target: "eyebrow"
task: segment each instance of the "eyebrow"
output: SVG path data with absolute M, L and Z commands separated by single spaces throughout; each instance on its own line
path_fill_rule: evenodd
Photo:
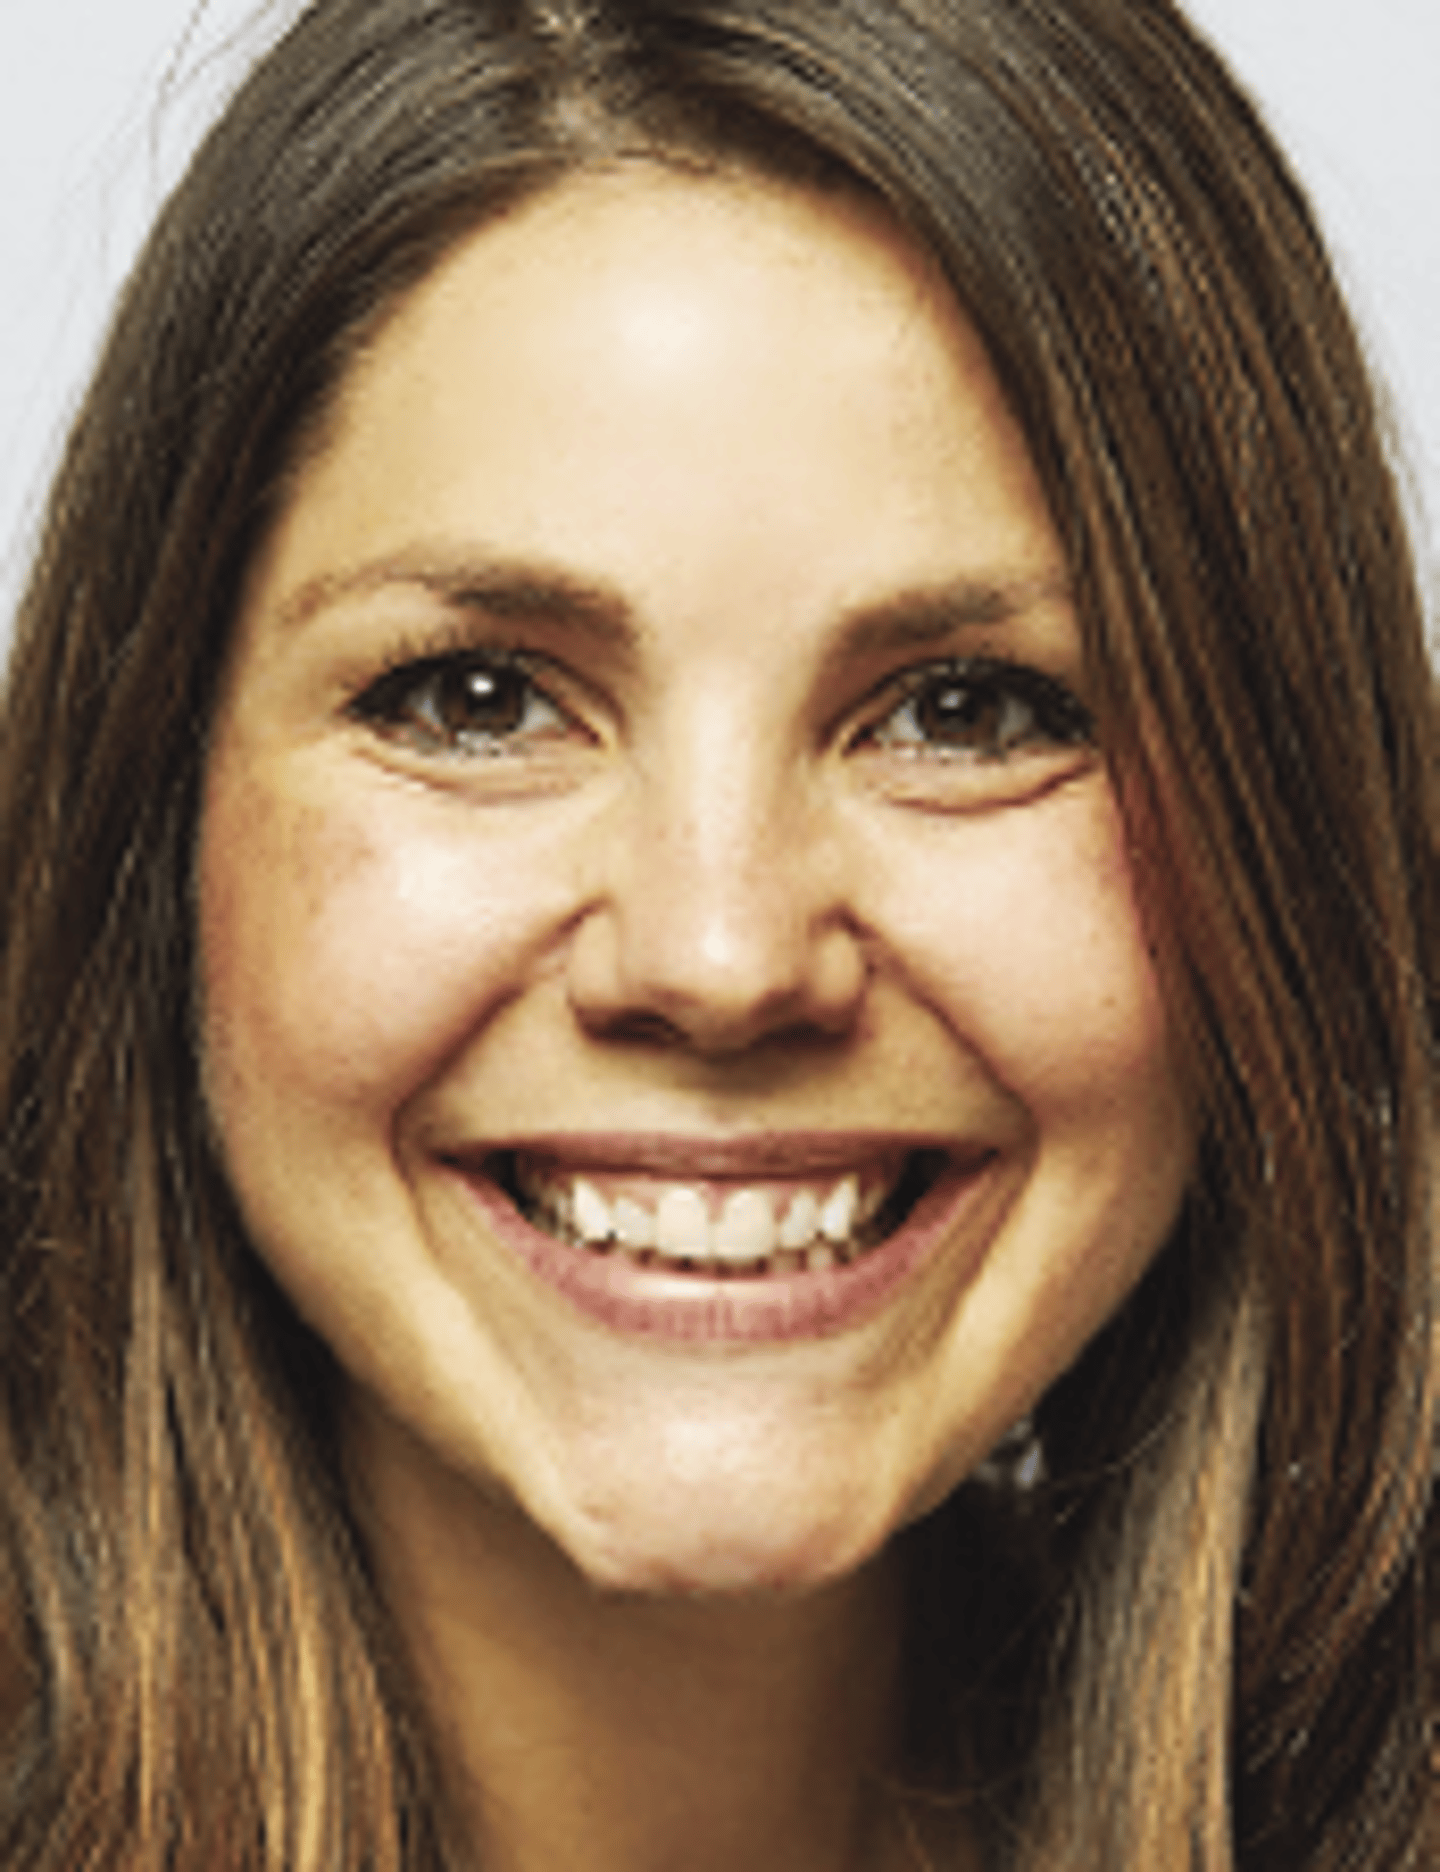
M 501 621 L 541 621 L 588 636 L 631 655 L 637 648 L 641 634 L 633 608 L 615 589 L 539 560 L 456 556 L 420 552 L 382 559 L 307 581 L 280 606 L 277 619 L 284 630 L 296 630 L 318 614 L 343 602 L 395 587 L 420 589 L 451 611 L 473 611 Z M 887 653 L 932 647 L 966 630 L 1001 625 L 1041 605 L 1070 598 L 1069 580 L 1061 573 L 1010 577 L 968 577 L 910 588 L 842 611 L 839 629 L 824 657 L 831 666 Z
M 456 558 L 438 554 L 409 554 L 366 563 L 343 572 L 322 575 L 305 582 L 278 607 L 277 622 L 286 631 L 298 630 L 317 615 L 340 604 L 396 587 L 419 589 L 452 611 L 474 611 L 503 620 L 528 621 L 544 619 L 627 649 L 634 647 L 637 633 L 629 605 L 614 590 L 537 561 L 498 558 Z
M 1071 599 L 1069 578 L 1059 573 L 1009 578 L 966 578 L 903 590 L 877 602 L 863 604 L 847 613 L 829 660 L 843 662 L 876 654 L 932 647 L 965 630 L 1002 625 L 1046 603 Z

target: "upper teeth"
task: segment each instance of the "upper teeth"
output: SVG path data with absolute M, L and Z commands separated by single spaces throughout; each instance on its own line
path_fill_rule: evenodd
M 607 1196 L 592 1178 L 551 1173 L 523 1176 L 526 1192 L 547 1218 L 591 1246 L 609 1243 L 679 1261 L 705 1260 L 736 1266 L 764 1261 L 778 1251 L 805 1253 L 813 1265 L 828 1260 L 834 1248 L 844 1248 L 881 1205 L 890 1186 L 879 1178 L 863 1187 L 857 1173 L 847 1173 L 832 1185 L 782 1189 L 751 1185 L 731 1189 L 715 1207 L 703 1187 L 686 1183 L 653 1184 L 648 1191 L 635 1180 Z

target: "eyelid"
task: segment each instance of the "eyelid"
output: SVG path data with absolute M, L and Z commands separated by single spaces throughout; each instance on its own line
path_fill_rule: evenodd
M 1047 732 L 1044 738 L 1058 746 L 1076 746 L 1093 743 L 1096 731 L 1094 714 L 1065 679 L 1025 662 L 986 654 L 967 656 L 951 656 L 927 661 L 887 677 L 871 691 L 863 707 L 867 722 L 857 737 L 862 743 L 873 736 L 902 706 L 947 680 L 957 684 L 988 685 L 1016 696 L 1033 708 Z
M 842 752 L 856 763 L 852 771 L 866 792 L 893 806 L 945 816 L 964 817 L 1026 807 L 1097 771 L 1100 754 L 1095 716 L 1067 679 L 1031 664 L 989 655 L 943 658 L 898 671 L 873 689 L 859 711 L 859 723 L 842 744 Z M 919 715 L 927 690 L 947 682 L 977 689 L 949 723 L 925 722 Z M 900 721 L 906 710 L 916 711 L 907 724 Z
M 343 712 L 347 718 L 372 730 L 412 744 L 419 754 L 463 757 L 486 746 L 485 732 L 477 727 L 468 738 L 463 731 L 448 732 L 442 724 L 426 725 L 416 704 L 427 683 L 477 669 L 519 676 L 531 690 L 532 696 L 574 727 L 583 728 L 581 713 L 564 692 L 577 685 L 550 657 L 507 641 L 477 641 L 472 630 L 450 628 L 417 641 L 411 637 L 391 645 L 389 651 L 372 660 L 368 677 L 349 689 Z M 526 751 L 535 741 L 534 733 L 494 731 L 486 750 L 495 754 Z
M 371 671 L 350 695 L 345 712 L 367 718 L 373 713 L 373 698 L 389 692 L 399 693 L 424 681 L 430 675 L 471 666 L 487 666 L 502 670 L 516 670 L 533 677 L 535 658 L 507 643 L 476 643 L 472 638 L 432 638 L 419 643 L 407 641 L 393 647 L 374 659 Z

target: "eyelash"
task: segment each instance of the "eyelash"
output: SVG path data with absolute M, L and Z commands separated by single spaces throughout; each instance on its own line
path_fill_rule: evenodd
M 982 655 L 922 665 L 886 682 L 872 700 L 887 704 L 851 742 L 851 747 L 951 765 L 997 766 L 1023 752 L 1093 745 L 1095 726 L 1091 713 L 1065 683 L 1030 666 Z M 354 719 L 425 752 L 482 757 L 523 750 L 531 743 L 575 732 L 577 718 L 538 680 L 537 659 L 508 647 L 467 647 L 401 651 L 387 660 L 387 668 L 352 699 L 346 712 Z M 471 713 L 478 700 L 500 707 L 505 719 L 477 725 Z
M 907 673 L 900 679 L 900 694 L 877 720 L 860 734 L 859 745 L 899 752 L 908 757 L 997 764 L 1026 749 L 1083 747 L 1093 744 L 1096 727 L 1091 713 L 1066 684 L 1030 666 L 978 655 L 927 665 Z M 944 724 L 932 720 L 927 731 L 920 712 L 927 708 L 950 708 L 951 720 Z M 907 713 L 915 730 L 908 735 L 897 730 L 897 725 Z
M 423 751 L 485 757 L 574 729 L 573 714 L 554 700 L 536 677 L 536 659 L 506 647 L 468 648 L 399 653 L 387 660 L 387 668 L 352 699 L 346 711 L 352 718 Z M 502 707 L 509 719 L 479 725 L 472 719 L 461 719 L 483 700 Z M 538 708 L 550 717 L 542 726 L 525 725 L 525 716 Z M 489 685 L 483 696 L 477 685 Z

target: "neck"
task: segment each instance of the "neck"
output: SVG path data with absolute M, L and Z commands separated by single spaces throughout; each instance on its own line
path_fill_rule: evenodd
M 885 1557 L 843 1580 L 803 1595 L 670 1598 L 600 1593 L 521 1513 L 445 1469 L 393 1425 L 355 1420 L 350 1453 L 361 1511 L 383 1589 L 401 1625 L 439 1741 L 455 1820 L 488 1872 L 663 1872 L 898 1872 L 915 1867 L 902 1817 L 884 1781 L 893 1757 L 900 1613 L 895 1567 Z

